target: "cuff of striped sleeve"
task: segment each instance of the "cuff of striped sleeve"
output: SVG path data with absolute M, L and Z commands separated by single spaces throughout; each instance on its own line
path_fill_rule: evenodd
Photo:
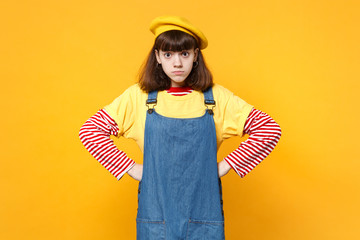
M 124 161 L 129 163 L 126 163 L 129 165 L 123 170 L 118 173 L 115 173 L 114 176 L 118 179 L 116 180 L 120 180 L 125 174 L 126 173 L 133 167 L 134 167 L 135 163 L 134 160 L 131 159 L 127 157 L 128 158 Z
M 247 173 L 240 170 L 240 168 L 238 168 L 234 162 L 230 159 L 231 155 L 230 153 L 228 156 L 223 159 L 231 166 L 231 167 L 242 179 Z

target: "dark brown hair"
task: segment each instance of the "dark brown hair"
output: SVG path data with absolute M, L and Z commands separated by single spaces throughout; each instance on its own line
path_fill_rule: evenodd
M 197 40 L 192 36 L 184 32 L 176 30 L 172 30 L 160 34 L 155 40 L 155 42 L 147 58 L 141 68 L 139 74 L 139 83 L 142 90 L 146 92 L 157 90 L 165 90 L 170 88 L 171 84 L 171 80 L 162 69 L 162 66 L 158 64 L 156 59 L 155 50 L 170 51 L 176 51 L 174 52 L 199 48 L 198 46 Z M 198 56 L 198 64 L 195 65 L 185 81 L 185 85 L 193 88 L 194 90 L 203 91 L 212 86 L 213 86 L 213 79 L 211 73 L 207 67 L 201 51 L 199 49 Z

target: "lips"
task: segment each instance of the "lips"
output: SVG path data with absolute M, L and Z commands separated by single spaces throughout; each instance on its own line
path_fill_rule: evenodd
M 173 71 L 172 73 L 175 75 L 180 75 L 184 73 L 184 71 Z

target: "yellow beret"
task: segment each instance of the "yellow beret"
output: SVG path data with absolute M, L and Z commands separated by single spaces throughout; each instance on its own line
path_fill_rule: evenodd
M 151 22 L 150 27 L 150 31 L 157 37 L 162 33 L 167 31 L 174 30 L 179 30 L 187 33 L 194 37 L 198 41 L 200 49 L 204 49 L 208 46 L 208 42 L 204 34 L 198 28 L 193 25 L 186 19 L 182 17 L 174 16 L 161 16 L 156 18 Z

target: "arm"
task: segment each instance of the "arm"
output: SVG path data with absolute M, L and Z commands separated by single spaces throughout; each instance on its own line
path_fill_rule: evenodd
M 138 164 L 134 163 L 136 164 L 127 172 L 129 175 L 130 176 L 134 179 L 138 181 L 141 181 L 142 177 L 143 170 L 143 166 L 142 164 Z
M 121 179 L 123 175 L 135 166 L 137 167 L 132 171 L 133 175 L 129 173 L 129 175 L 137 180 L 141 179 L 142 173 L 142 165 L 135 164 L 133 160 L 127 157 L 126 153 L 118 149 L 110 138 L 110 135 L 116 135 L 117 137 L 119 129 L 116 123 L 107 112 L 103 108 L 94 115 L 84 123 L 84 124 L 80 129 L 79 136 L 81 141 L 85 147 L 90 153 L 93 156 L 109 171 L 119 180 Z
M 268 156 L 275 147 L 279 140 L 281 135 L 281 130 L 278 124 L 267 114 L 253 108 L 245 122 L 244 133 L 249 134 L 249 137 L 246 141 L 242 142 L 238 148 L 227 156 L 223 161 L 219 163 L 219 175 L 220 177 L 224 175 L 232 168 L 236 171 L 237 174 L 243 177 L 247 174 L 264 159 Z

